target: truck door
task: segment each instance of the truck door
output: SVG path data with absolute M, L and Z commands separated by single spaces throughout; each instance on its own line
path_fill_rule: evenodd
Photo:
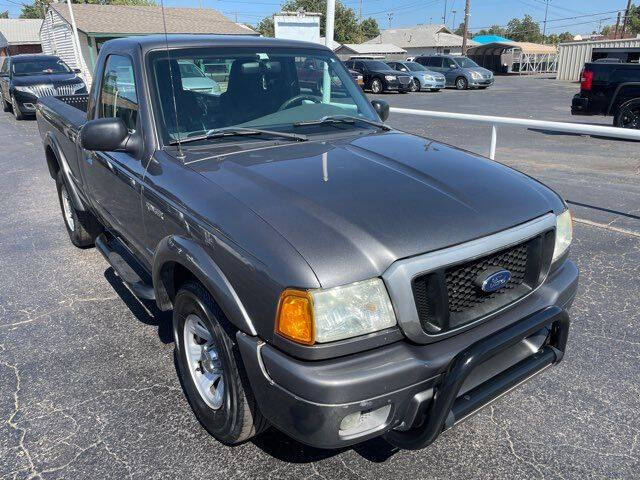
M 125 152 L 86 152 L 86 163 L 85 176 L 95 208 L 108 224 L 123 240 L 140 253 L 144 253 L 144 231 L 141 208 L 141 191 L 145 169 L 140 160 Z M 111 54 L 107 58 L 102 76 L 93 118 L 119 117 L 131 132 L 140 128 L 139 107 L 134 68 L 132 60 L 128 55 Z

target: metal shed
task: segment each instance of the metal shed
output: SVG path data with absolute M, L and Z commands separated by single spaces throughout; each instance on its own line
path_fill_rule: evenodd
M 632 49 L 640 47 L 640 37 L 635 38 L 571 42 L 559 44 L 558 59 L 558 73 L 557 77 L 559 80 L 578 81 L 582 69 L 585 63 L 591 61 L 594 49 Z

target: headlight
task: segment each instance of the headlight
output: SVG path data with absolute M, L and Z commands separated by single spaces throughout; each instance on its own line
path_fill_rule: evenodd
M 430 75 L 424 75 L 423 78 L 426 81 L 434 81 L 434 77 Z
M 473 71 L 472 70 L 471 75 L 473 79 L 478 79 L 482 78 L 480 74 L 477 72 Z
M 393 75 L 385 75 L 385 79 L 388 81 L 392 81 L 396 80 L 397 77 Z
M 564 254 L 572 242 L 572 220 L 570 211 L 568 209 L 556 217 L 556 231 L 554 251 L 552 259 L 552 263 L 554 262 Z
M 383 282 L 379 277 L 335 288 L 306 291 L 286 289 L 281 296 L 276 322 L 276 332 L 285 337 L 302 344 L 324 343 L 363 335 L 395 326 L 396 320 L 392 305 Z

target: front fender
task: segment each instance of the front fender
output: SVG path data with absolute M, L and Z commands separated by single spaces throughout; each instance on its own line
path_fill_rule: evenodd
M 152 271 L 153 282 L 157 305 L 162 310 L 168 310 L 173 307 L 172 298 L 175 294 L 172 282 L 173 267 L 177 264 L 183 267 L 193 274 L 209 291 L 230 322 L 240 330 L 253 336 L 257 335 L 254 325 L 240 299 L 225 275 L 205 249 L 198 243 L 192 239 L 176 235 L 172 235 L 165 238 L 159 243 L 154 256 Z
M 80 196 L 76 185 L 72 178 L 70 167 L 61 147 L 53 134 L 49 130 L 45 135 L 43 139 L 45 150 L 48 147 L 54 152 L 59 168 L 62 173 L 64 180 L 71 198 L 73 205 L 77 211 L 86 211 L 86 208 Z M 54 176 L 51 170 L 51 165 L 48 165 L 50 172 Z

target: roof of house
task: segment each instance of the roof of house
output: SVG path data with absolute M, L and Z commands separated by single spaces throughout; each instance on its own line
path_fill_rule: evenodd
M 332 40 L 331 45 L 331 50 L 335 51 L 336 50 L 342 46 L 342 44 L 334 40 Z M 321 45 L 326 45 L 326 38 L 324 37 L 320 37 L 319 39 L 319 43 L 323 44 Z
M 0 47 L 8 44 L 12 45 L 25 44 L 40 44 L 40 37 L 39 33 L 42 20 L 40 19 L 0 19 Z
M 92 34 L 117 35 L 153 34 L 165 32 L 162 7 L 156 6 L 132 6 L 88 4 L 72 4 L 73 12 L 78 30 Z M 182 8 L 165 8 L 166 33 L 223 34 L 257 35 L 257 33 L 248 27 L 234 22 L 213 9 Z M 68 5 L 59 3 L 51 3 L 50 8 L 54 10 L 69 23 L 71 23 Z
M 360 54 L 399 54 L 406 53 L 406 51 L 396 45 L 385 43 L 372 43 L 352 44 L 348 44 L 346 43 L 341 46 L 347 49 L 353 53 Z
M 380 35 L 366 42 L 367 43 L 390 43 L 405 48 L 445 47 L 461 46 L 463 38 L 451 32 L 445 25 L 439 24 L 426 24 L 408 28 L 390 29 L 381 31 Z M 477 45 L 473 40 L 468 40 L 468 45 Z

